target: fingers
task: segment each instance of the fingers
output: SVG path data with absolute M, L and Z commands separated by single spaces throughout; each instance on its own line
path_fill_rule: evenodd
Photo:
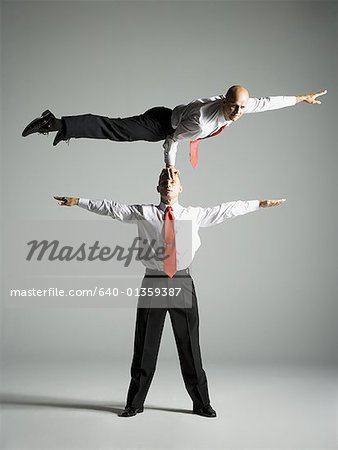
M 167 169 L 163 169 L 166 171 L 169 178 L 170 179 L 174 179 L 174 178 L 176 174 L 180 174 L 179 170 L 173 165 L 170 165 L 165 168 Z
M 325 95 L 327 92 L 327 90 L 321 90 L 323 91 L 316 92 L 309 94 L 308 94 L 303 97 L 303 101 L 310 104 L 316 104 L 321 105 L 321 101 L 317 100 L 316 101 L 317 97 Z
M 315 94 L 315 98 L 319 96 L 325 95 L 327 92 L 327 90 L 323 90 Z
M 263 207 L 271 207 L 278 206 L 285 202 L 287 200 L 283 198 L 284 199 L 279 199 L 273 200 L 275 199 L 264 200 L 260 202 L 260 206 Z
M 59 205 L 62 206 L 67 206 L 67 197 L 61 196 L 52 196 L 55 197 L 53 198 L 57 200 Z
M 327 90 L 323 90 L 317 93 L 312 94 L 312 97 L 310 97 L 310 101 L 312 104 L 316 104 L 320 105 L 321 103 L 321 101 L 317 100 L 316 101 L 317 97 L 327 94 Z
M 285 202 L 287 200 L 285 199 L 279 199 L 275 200 L 271 200 L 272 205 L 270 206 L 278 206 Z

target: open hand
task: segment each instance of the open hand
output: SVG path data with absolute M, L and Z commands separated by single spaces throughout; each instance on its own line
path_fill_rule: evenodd
M 73 206 L 78 205 L 79 198 L 70 197 L 60 196 L 53 196 L 54 199 L 57 200 L 59 205 L 62 206 Z
M 280 205 L 286 201 L 286 199 L 277 199 L 275 200 L 260 200 L 259 202 L 259 206 L 263 208 L 271 207 L 275 206 L 279 206 Z
M 322 91 L 315 93 L 311 93 L 303 95 L 304 96 L 297 97 L 297 100 L 305 102 L 311 104 L 321 104 L 321 101 L 317 100 L 317 96 L 318 97 L 325 95 L 327 92 L 327 90 L 322 90 Z

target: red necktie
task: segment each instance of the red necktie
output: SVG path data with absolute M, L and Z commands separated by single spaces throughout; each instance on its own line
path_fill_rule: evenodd
M 190 159 L 191 163 L 194 168 L 197 166 L 198 162 L 198 144 L 200 140 L 215 136 L 222 132 L 227 125 L 226 123 L 224 126 L 223 126 L 213 133 L 203 138 L 200 138 L 193 141 L 190 141 Z
M 167 206 L 164 217 L 164 230 L 165 246 L 164 259 L 164 271 L 171 279 L 177 271 L 176 252 L 175 238 L 174 217 L 173 211 L 171 206 Z

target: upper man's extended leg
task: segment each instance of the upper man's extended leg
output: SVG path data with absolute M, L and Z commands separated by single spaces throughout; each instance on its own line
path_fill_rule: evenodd
M 169 135 L 173 133 L 171 125 L 171 116 L 172 110 L 164 107 L 155 107 L 140 115 L 124 118 L 112 118 L 91 114 L 87 114 L 75 116 L 65 116 L 58 120 L 49 110 L 42 113 L 41 117 L 35 119 L 27 125 L 22 134 L 24 137 L 34 133 L 39 133 L 46 134 L 50 132 L 57 131 L 53 145 L 57 145 L 60 141 L 64 141 L 75 138 L 106 139 L 116 141 L 144 141 L 155 142 L 163 140 Z

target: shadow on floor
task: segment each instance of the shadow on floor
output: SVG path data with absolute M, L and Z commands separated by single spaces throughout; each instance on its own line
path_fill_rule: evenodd
M 120 403 L 95 402 L 91 403 L 87 402 L 82 402 L 78 400 L 64 399 L 49 397 L 34 396 L 22 394 L 0 394 L 0 406 L 11 406 L 18 407 L 22 406 L 35 407 L 48 407 L 63 408 L 87 410 L 99 411 L 112 413 L 118 415 L 124 410 L 124 404 Z M 192 410 L 169 408 L 148 405 L 143 409 L 148 410 L 153 410 L 171 412 L 188 414 L 192 414 Z

